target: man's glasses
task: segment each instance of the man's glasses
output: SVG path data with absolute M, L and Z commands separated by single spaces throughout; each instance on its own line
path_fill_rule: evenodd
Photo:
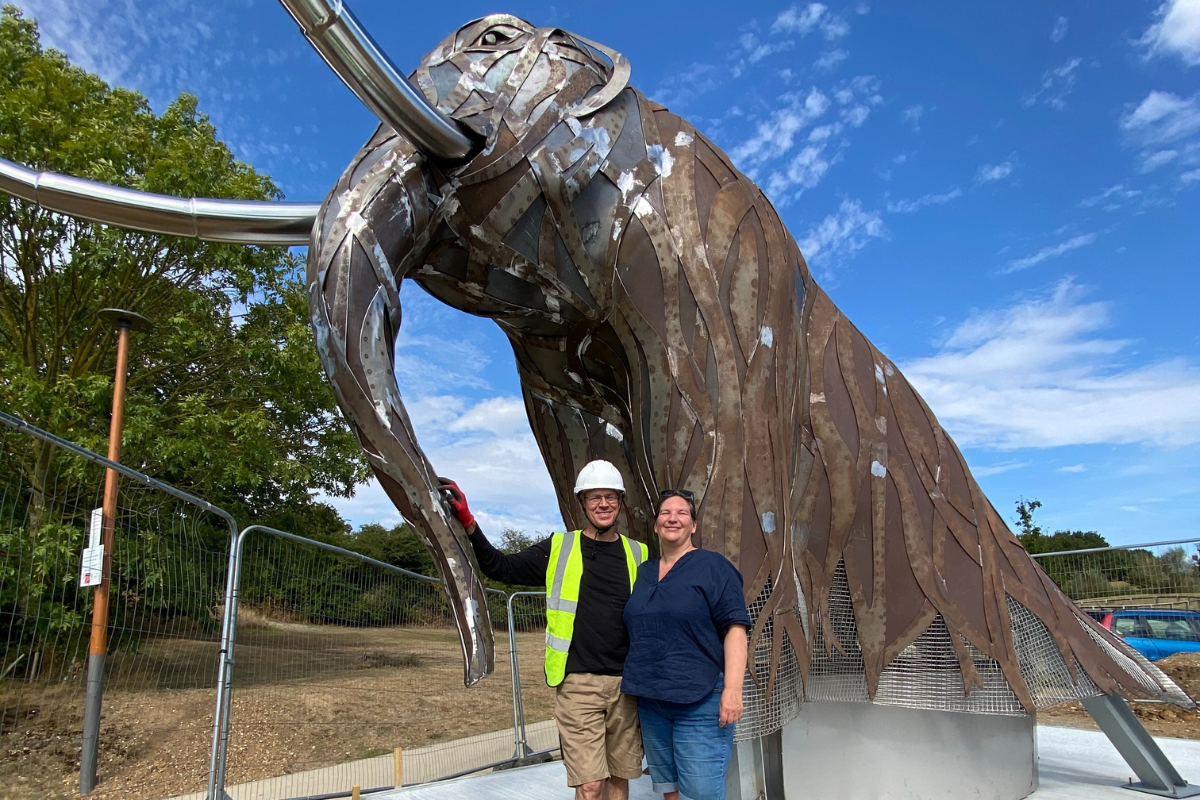
M 615 493 L 610 494 L 596 495 L 586 497 L 584 501 L 589 508 L 594 508 L 604 503 L 612 505 L 619 503 L 620 499 L 620 495 Z

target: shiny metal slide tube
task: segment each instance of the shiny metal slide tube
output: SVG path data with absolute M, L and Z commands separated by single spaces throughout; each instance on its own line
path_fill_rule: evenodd
M 341 0 L 279 0 L 298 24 L 306 38 L 333 70 L 364 104 L 385 124 L 408 139 L 426 154 L 442 160 L 456 160 L 464 158 L 472 152 L 473 143 L 456 123 L 433 106 L 422 93 L 415 89 L 374 41 Z
M 193 237 L 209 241 L 264 245 L 307 245 L 320 204 L 314 203 L 294 203 L 177 197 L 143 192 L 50 172 L 37 172 L 0 158 L 0 190 L 53 211 L 110 225 L 148 232 Z

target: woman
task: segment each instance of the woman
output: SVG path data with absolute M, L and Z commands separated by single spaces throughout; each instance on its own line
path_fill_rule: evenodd
M 742 684 L 746 667 L 748 618 L 740 573 L 722 554 L 696 548 L 691 541 L 696 529 L 694 501 L 690 492 L 669 489 L 661 494 L 654 529 L 660 538 L 662 557 L 641 564 L 624 616 L 630 640 L 621 691 L 637 696 L 644 746 L 654 790 L 664 793 L 666 800 L 725 800 L 725 774 L 731 757 L 734 724 L 742 715 Z

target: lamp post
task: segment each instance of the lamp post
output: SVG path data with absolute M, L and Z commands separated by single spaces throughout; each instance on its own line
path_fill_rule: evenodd
M 80 773 L 80 793 L 87 794 L 93 790 L 97 781 L 97 761 L 107 645 L 108 607 L 119 473 L 109 467 L 106 471 L 102 510 L 102 578 L 95 590 L 90 640 Z M 150 330 L 151 324 L 145 317 L 126 310 L 107 308 L 98 312 L 99 319 L 118 328 L 118 346 L 108 453 L 108 460 L 119 463 L 121 447 L 130 332 Z

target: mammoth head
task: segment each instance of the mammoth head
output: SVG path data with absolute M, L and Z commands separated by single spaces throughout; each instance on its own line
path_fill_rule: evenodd
M 630 70 L 627 60 L 617 52 L 557 28 L 538 28 L 512 15 L 494 14 L 464 25 L 426 56 L 414 74 L 418 87 L 439 112 L 451 118 L 484 141 L 484 153 L 501 154 L 495 151 L 513 140 L 500 132 L 504 131 L 518 139 L 548 113 L 557 121 L 565 116 L 584 117 L 608 103 L 627 86 Z
M 614 99 L 627 84 L 631 66 L 619 53 L 559 29 L 539 28 L 511 15 L 491 15 L 463 26 L 425 57 L 414 75 L 420 90 L 414 88 L 342 3 L 323 0 L 281 0 L 311 44 L 346 84 L 386 126 L 408 139 L 427 156 L 443 162 L 457 162 L 505 146 L 505 130 L 518 137 L 548 112 L 557 119 L 588 115 Z

